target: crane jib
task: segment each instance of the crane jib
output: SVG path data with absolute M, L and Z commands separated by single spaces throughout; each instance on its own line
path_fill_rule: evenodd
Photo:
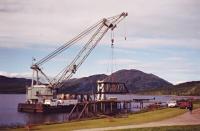
M 31 66 L 31 68 L 33 71 L 33 76 L 32 80 L 34 81 L 34 72 L 36 71 L 36 80 L 40 80 L 37 78 L 38 76 L 38 72 L 43 75 L 48 82 L 47 88 L 48 87 L 54 88 L 58 88 L 61 87 L 64 80 L 69 80 L 78 69 L 85 60 L 103 37 L 109 29 L 114 30 L 117 26 L 117 24 L 121 21 L 127 16 L 128 16 L 128 13 L 124 12 L 120 14 L 112 17 L 106 18 L 103 19 L 98 22 L 85 30 L 72 39 L 61 46 L 39 61 L 35 63 Z M 46 74 L 42 71 L 41 66 L 43 64 L 55 57 L 59 54 L 61 53 L 91 33 L 93 33 L 89 39 L 75 57 L 70 64 L 66 67 L 60 72 L 51 80 L 50 79 Z M 34 83 L 33 81 L 32 84 Z

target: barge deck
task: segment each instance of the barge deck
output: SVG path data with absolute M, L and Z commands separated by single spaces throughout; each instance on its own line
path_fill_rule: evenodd
M 89 113 L 95 113 L 110 114 L 114 114 L 120 112 L 127 111 L 125 112 L 130 111 L 131 107 L 131 101 L 126 101 L 108 100 L 105 100 L 101 101 L 92 101 L 78 102 L 77 104 L 73 105 L 63 105 L 51 106 L 43 104 L 38 104 L 20 103 L 18 105 L 18 111 L 20 112 L 37 113 L 63 113 L 78 112 L 82 112 L 83 110 Z

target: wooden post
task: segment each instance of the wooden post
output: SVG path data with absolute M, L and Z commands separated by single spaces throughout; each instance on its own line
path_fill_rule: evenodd
M 143 101 L 141 101 L 140 104 L 140 109 L 143 109 Z
M 110 110 L 112 113 L 112 101 L 110 104 Z
M 75 116 L 76 117 L 78 117 L 79 111 L 79 109 L 80 105 L 77 105 Z
M 105 103 L 103 103 L 103 111 L 105 114 Z
M 88 104 L 88 106 L 86 108 L 86 114 L 88 117 L 89 113 L 89 108 L 90 104 Z
M 131 102 L 129 102 L 129 113 L 131 110 Z
M 93 110 L 95 114 L 96 112 L 96 103 L 93 104 Z
M 101 101 L 101 111 L 103 111 L 103 105 Z

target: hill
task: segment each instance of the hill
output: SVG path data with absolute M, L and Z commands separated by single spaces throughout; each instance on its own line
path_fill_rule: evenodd
M 172 88 L 171 87 L 171 92 L 170 92 L 171 94 L 184 95 L 200 95 L 200 81 L 190 81 L 192 82 L 187 82 L 176 85 Z
M 108 76 L 104 74 L 100 74 L 94 75 L 87 77 L 71 79 L 67 81 L 65 81 L 64 86 L 58 91 L 67 93 L 71 92 L 75 93 L 79 92 L 80 93 L 88 93 L 95 92 L 97 83 L 96 85 L 97 80 L 113 81 L 124 82 L 126 83 L 126 85 L 130 92 L 134 93 L 143 92 L 148 89 L 159 89 L 163 87 L 167 87 L 172 86 L 172 84 L 152 74 L 148 74 L 141 71 L 132 69 L 133 70 L 120 70 L 116 72 L 109 76 Z M 3 76 L 0 76 L 0 93 L 25 93 L 26 91 L 26 86 L 30 86 L 31 82 L 31 80 L 30 79 L 18 78 L 11 78 Z
M 116 72 L 109 76 L 103 75 L 105 74 L 95 75 L 78 79 L 74 79 L 73 81 L 66 81 L 63 88 L 59 91 L 64 92 L 82 92 L 86 93 L 96 91 L 96 85 L 97 80 L 111 81 L 124 82 L 130 92 L 135 93 L 141 92 L 147 89 L 157 89 L 163 87 L 167 87 L 172 86 L 172 84 L 152 74 L 148 74 L 141 71 L 132 69 L 133 70 L 120 70 Z
M 151 94 L 156 95 L 154 94 L 159 95 L 180 95 L 185 96 L 183 95 L 188 96 L 190 95 L 193 96 L 191 95 L 195 96 L 199 96 L 200 94 L 200 81 L 190 81 L 192 82 L 187 82 L 178 84 L 167 88 L 163 88 L 150 90 L 147 90 L 141 94 Z
M 20 78 L 13 78 L 2 76 L 0 76 L 0 93 L 3 94 L 8 94 L 13 93 L 17 94 L 26 93 L 26 86 L 30 86 L 31 85 L 31 81 L 30 79 Z
M 127 87 L 128 88 L 130 92 L 139 94 L 158 95 L 200 95 L 200 81 L 195 81 L 187 82 L 175 85 L 172 85 L 172 84 L 157 76 L 153 74 L 148 74 L 141 71 L 132 69 L 133 70 L 120 70 L 116 72 L 115 72 L 111 75 L 99 74 L 81 78 L 78 79 L 76 78 L 65 81 L 64 86 L 58 91 L 67 93 L 71 92 L 76 93 L 91 93 L 96 91 L 96 84 L 97 80 L 112 81 L 125 82 Z M 18 93 L 25 93 L 26 91 L 26 86 L 30 86 L 31 85 L 31 81 L 30 79 L 20 78 L 11 78 L 3 76 L 0 76 L 0 93 L 4 94 L 13 93 L 17 94 Z
M 70 93 L 71 92 L 76 93 L 80 92 L 78 93 L 91 93 L 96 91 L 96 87 L 97 83 L 98 80 L 102 80 L 106 78 L 108 76 L 104 74 L 97 74 L 99 75 L 94 75 L 87 77 L 85 77 L 77 79 L 71 79 L 65 82 L 64 85 L 59 91 L 60 92 Z

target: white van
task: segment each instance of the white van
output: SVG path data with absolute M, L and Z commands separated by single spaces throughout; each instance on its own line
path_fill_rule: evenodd
M 172 100 L 167 103 L 168 107 L 176 107 L 177 105 L 177 101 L 176 100 Z

